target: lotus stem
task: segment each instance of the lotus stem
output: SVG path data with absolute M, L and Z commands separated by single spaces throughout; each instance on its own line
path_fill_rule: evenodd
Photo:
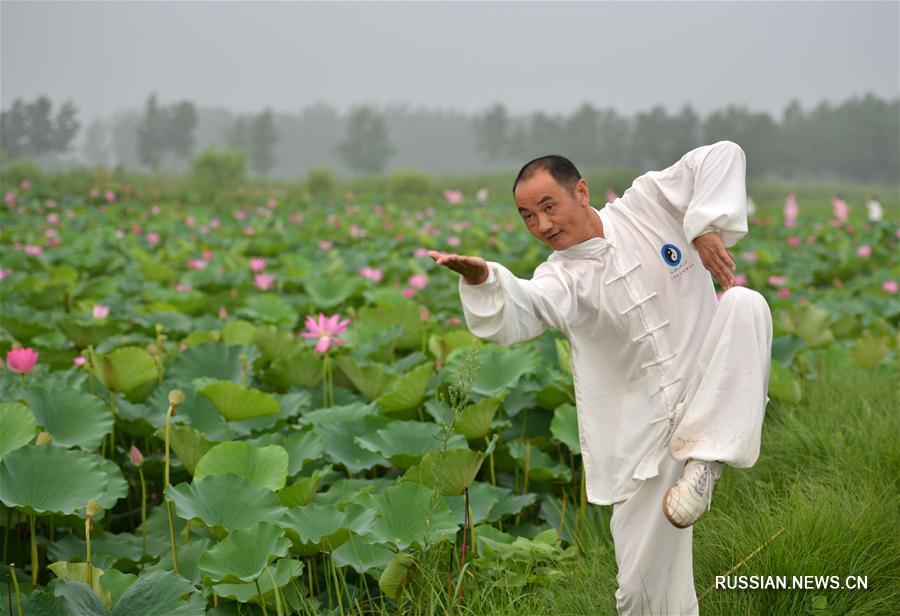
M 14 588 L 17 604 L 18 612 L 18 616 L 23 616 L 23 611 L 22 604 L 21 593 L 17 578 L 15 572 L 15 563 L 10 563 L 10 574 Z
M 335 593 L 337 598 L 339 613 L 343 614 L 344 612 L 342 605 L 341 587 L 337 579 L 336 565 L 334 564 L 333 555 L 329 555 L 328 559 L 330 566 L 335 585 Z
M 531 444 L 530 440 L 526 440 L 526 447 L 525 464 L 524 473 L 523 494 L 526 494 L 528 490 L 529 470 L 530 462 L 530 454 Z
M 265 602 L 262 595 L 257 577 L 254 581 L 258 595 L 258 599 L 262 608 L 263 616 L 267 616 L 267 611 Z
M 32 586 L 36 586 L 38 578 L 38 553 L 36 540 L 35 523 L 35 515 L 29 515 L 30 539 L 31 555 L 32 577 Z
M 490 471 L 491 483 L 496 488 L 496 481 L 494 461 L 493 450 L 489 453 L 489 467 Z M 490 439 L 486 436 L 485 437 L 486 443 L 490 444 Z
M 240 357 L 242 376 L 242 385 L 246 388 L 248 385 L 248 359 L 247 355 L 242 353 Z
M 87 585 L 93 588 L 92 575 L 91 550 L 91 536 L 90 529 L 92 516 L 87 513 L 85 520 L 85 537 L 86 543 Z
M 115 454 L 115 418 L 117 414 L 115 404 L 110 390 L 107 390 L 109 407 L 114 419 L 110 434 L 110 459 L 114 458 Z
M 8 548 L 9 536 L 9 529 L 11 525 L 12 521 L 12 510 L 7 508 L 6 520 L 6 524 L 4 528 L 4 540 L 2 558 L 3 562 L 7 561 Z
M 272 574 L 272 570 L 267 565 L 266 569 L 272 584 L 273 592 L 275 596 L 276 606 L 276 610 L 277 616 L 283 616 L 280 595 L 276 582 L 274 575 Z
M 21 386 L 23 390 L 25 387 L 25 373 L 21 373 L 20 375 L 21 379 Z
M 146 518 L 147 514 L 146 507 L 147 495 L 145 478 L 141 467 L 138 467 L 141 487 L 141 512 L 142 534 L 142 555 L 146 555 L 147 541 L 147 533 Z
M 171 417 L 174 415 L 176 406 L 184 402 L 185 398 L 184 394 L 180 390 L 176 389 L 169 392 L 168 399 L 169 404 L 166 415 L 164 433 L 164 491 L 170 484 L 170 433 Z M 174 571 L 178 573 L 177 553 L 176 548 L 174 526 L 174 518 L 171 501 L 167 498 L 166 501 L 166 507 L 169 526 L 170 541 L 172 550 L 173 564 Z

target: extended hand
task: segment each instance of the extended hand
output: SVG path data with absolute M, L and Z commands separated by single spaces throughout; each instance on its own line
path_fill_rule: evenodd
M 476 285 L 484 282 L 488 277 L 488 267 L 486 262 L 483 258 L 475 256 L 465 256 L 452 253 L 443 253 L 429 249 L 428 254 L 438 265 L 443 265 L 454 271 L 462 275 L 468 284 Z
M 732 272 L 736 267 L 733 260 L 733 255 L 726 249 L 722 240 L 717 232 L 709 232 L 694 239 L 693 244 L 699 253 L 703 265 L 715 278 L 725 291 L 733 285 L 734 277 Z

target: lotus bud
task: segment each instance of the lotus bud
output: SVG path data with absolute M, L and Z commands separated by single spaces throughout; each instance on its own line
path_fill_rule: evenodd
M 155 326 L 155 331 L 157 335 L 161 334 L 163 329 L 163 328 L 162 324 L 158 323 L 156 323 Z
M 140 450 L 136 446 L 132 446 L 130 450 L 130 460 L 133 465 L 137 467 L 141 467 L 143 463 L 143 456 Z
M 86 512 L 87 510 L 87 515 L 92 517 L 97 515 L 102 509 L 101 505 L 94 499 L 90 499 L 87 504 Z
M 48 431 L 43 431 L 38 434 L 36 441 L 36 445 L 45 445 L 50 443 L 54 440 L 52 436 Z
M 158 348 L 156 344 L 152 343 L 151 343 L 147 345 L 146 349 L 149 354 L 153 355 L 157 355 L 158 353 Z
M 184 394 L 181 390 L 175 389 L 169 392 L 168 396 L 168 400 L 169 404 L 173 406 L 177 406 L 183 403 L 186 399 Z

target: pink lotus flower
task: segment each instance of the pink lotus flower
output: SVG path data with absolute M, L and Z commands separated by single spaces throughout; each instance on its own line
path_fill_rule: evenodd
M 24 190 L 28 190 L 31 186 L 31 182 L 27 179 L 23 179 L 20 183 L 20 187 Z
M 89 196 L 92 198 L 96 198 L 100 196 L 100 191 L 96 188 L 91 188 L 89 192 Z
M 460 244 L 460 238 L 456 236 L 450 236 L 447 240 L 448 245 L 455 247 L 459 246 Z
M 157 215 L 161 213 L 161 208 L 157 205 L 155 204 L 151 206 L 151 212 L 153 215 Z
M 864 244 L 857 247 L 856 251 L 856 255 L 860 257 L 869 257 L 872 251 L 871 246 Z
M 261 290 L 265 291 L 270 288 L 274 281 L 274 276 L 267 274 L 263 273 L 259 273 L 254 276 L 254 282 L 255 286 Z
M 142 233 L 142 229 L 140 225 L 132 225 L 131 230 L 132 234 L 135 235 L 139 235 Z
M 420 247 L 415 250 L 414 255 L 414 256 L 418 258 L 423 257 L 427 257 L 428 255 L 428 249 L 424 247 Z
M 443 195 L 445 199 L 448 203 L 453 204 L 457 203 L 461 201 L 463 197 L 462 192 L 456 189 L 447 189 L 443 191 Z
M 787 242 L 789 246 L 794 247 L 799 246 L 802 242 L 801 238 L 797 236 L 791 236 L 787 238 Z
M 881 286 L 883 290 L 889 293 L 894 294 L 898 293 L 898 283 L 892 279 L 887 281 L 883 282 Z
M 461 319 L 458 317 L 450 317 L 445 320 L 445 324 L 452 325 L 457 325 L 461 324 Z
M 5 203 L 9 206 L 12 207 L 15 205 L 16 201 L 14 192 L 9 191 L 5 193 L 4 198 Z
M 103 319 L 107 317 L 110 311 L 109 307 L 98 304 L 95 304 L 92 309 L 92 315 L 94 319 Z
M 107 202 L 112 203 L 116 201 L 116 194 L 113 190 L 109 190 L 105 191 L 104 196 L 107 201 Z
M 208 262 L 209 261 L 213 259 L 214 255 L 214 253 L 210 250 L 205 250 L 200 254 L 202 254 L 202 258 Z
M 193 227 L 196 223 L 196 219 L 192 216 L 187 216 L 185 220 L 185 222 L 188 227 Z
M 58 224 L 60 220 L 59 214 L 54 212 L 47 215 L 46 219 L 49 224 Z
M 245 235 L 252 235 L 256 232 L 255 231 L 254 227 L 250 226 L 246 226 L 248 227 L 244 227 L 243 231 Z
M 219 228 L 221 223 L 220 223 L 219 219 L 215 218 L 214 218 L 210 221 L 209 226 L 214 229 L 218 229 Z
M 0 280 L 4 279 L 4 278 L 13 273 L 14 270 L 7 268 L 0 268 Z
M 735 274 L 734 277 L 733 284 L 736 286 L 746 286 L 747 280 L 746 276 L 743 274 Z
M 426 322 L 429 318 L 430 317 L 430 313 L 427 307 L 423 305 L 420 311 L 420 319 L 422 322 Z
M 485 203 L 489 197 L 489 190 L 483 187 L 478 189 L 476 193 L 476 199 L 481 203 Z
M 304 218 L 302 214 L 297 213 L 293 213 L 288 216 L 288 220 L 294 224 L 298 224 L 302 222 Z
M 372 281 L 377 282 L 381 282 L 383 275 L 381 270 L 377 268 L 364 267 L 359 270 L 359 274 L 365 278 Z
M 408 279 L 408 283 L 415 289 L 422 289 L 426 288 L 429 280 L 427 276 L 423 274 L 414 274 Z
M 339 322 L 340 314 L 335 314 L 327 318 L 321 312 L 318 317 L 318 322 L 312 315 L 308 316 L 305 322 L 306 331 L 301 333 L 300 336 L 305 338 L 318 340 L 313 350 L 321 353 L 325 352 L 333 345 L 342 345 L 347 342 L 337 337 L 347 329 L 349 318 Z
M 6 359 L 7 367 L 12 371 L 22 374 L 26 374 L 32 372 L 38 357 L 39 353 L 30 348 L 17 348 L 9 350 L 6 355 Z
M 24 248 L 24 252 L 29 255 L 38 256 L 42 254 L 42 250 L 41 247 L 34 245 L 26 245 Z
M 741 253 L 741 259 L 750 262 L 754 262 L 758 261 L 758 256 L 756 252 L 748 251 L 744 251 L 746 252 Z
M 791 291 L 787 288 L 786 287 L 782 287 L 777 290 L 777 295 L 782 298 L 786 298 L 790 296 L 791 295 Z
M 329 240 L 320 240 L 318 243 L 318 247 L 322 250 L 328 250 L 332 248 L 333 246 L 333 242 Z
M 241 221 L 245 220 L 247 215 L 243 210 L 239 210 L 234 212 L 234 218 Z
M 784 276 L 772 275 L 774 276 L 769 276 L 767 280 L 770 285 L 777 287 L 783 287 L 786 283 L 786 277 Z
M 844 200 L 836 196 L 835 195 L 832 199 L 833 212 L 835 217 L 840 223 L 844 223 L 847 221 L 849 214 L 849 208 Z
M 224 306 L 220 306 L 218 313 L 219 318 L 223 320 L 227 319 L 228 315 L 228 313 L 225 307 Z
M 129 453 L 131 464 L 137 467 L 141 467 L 144 459 L 142 454 L 140 450 L 136 446 L 132 446 Z
M 188 269 L 192 270 L 196 270 L 205 269 L 207 266 L 207 262 L 202 259 L 194 259 L 188 261 L 187 264 Z
M 799 213 L 799 209 L 795 193 L 791 192 L 786 198 L 784 204 L 784 209 L 785 227 L 794 227 Z
M 264 271 L 266 266 L 266 262 L 264 258 L 255 257 L 250 259 L 249 266 L 250 264 L 250 269 L 254 272 L 260 272 Z
M 158 233 L 151 231 L 146 234 L 146 239 L 148 243 L 152 246 L 158 244 L 160 241 L 160 237 Z
M 811 244 L 815 243 L 816 239 L 815 236 L 811 235 L 808 235 L 806 239 L 807 244 Z
M 76 366 L 81 366 L 85 364 L 87 359 L 83 356 L 78 356 L 74 358 L 73 363 Z
M 191 285 L 183 283 L 179 283 L 175 285 L 175 290 L 180 293 L 184 293 L 192 291 L 193 287 Z
M 416 292 L 416 290 L 412 288 L 408 287 L 407 287 L 403 289 L 402 294 L 405 297 L 410 298 L 414 296 Z

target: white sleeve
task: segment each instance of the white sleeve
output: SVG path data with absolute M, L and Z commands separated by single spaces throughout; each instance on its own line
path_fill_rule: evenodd
M 467 327 L 478 337 L 506 346 L 534 338 L 550 328 L 561 329 L 575 318 L 575 281 L 546 262 L 538 266 L 531 280 L 518 278 L 500 263 L 488 261 L 489 274 L 486 281 L 477 285 L 468 284 L 463 277 L 459 276 L 459 292 Z
M 747 233 L 746 157 L 744 152 L 738 144 L 730 141 L 721 141 L 690 150 L 675 164 L 661 171 L 651 171 L 638 178 L 634 184 L 644 196 L 666 208 L 682 225 L 685 236 L 690 243 L 698 236 L 709 231 L 717 231 L 726 246 L 732 246 Z

